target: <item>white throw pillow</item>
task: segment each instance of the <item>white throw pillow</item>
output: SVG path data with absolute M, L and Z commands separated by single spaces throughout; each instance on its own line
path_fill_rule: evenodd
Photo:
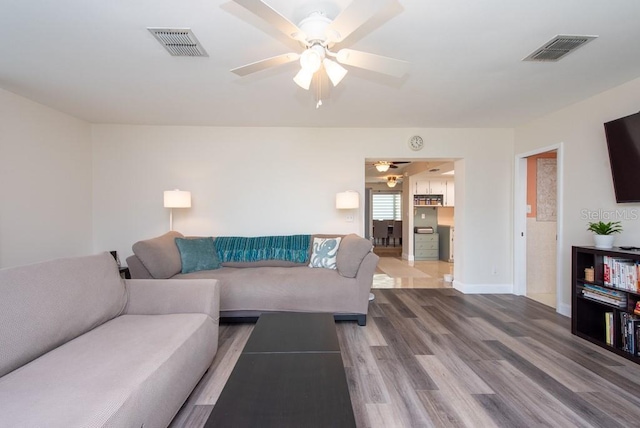
M 312 253 L 309 266 L 313 268 L 319 268 L 336 269 L 337 254 L 341 238 L 342 237 L 330 238 L 319 238 L 315 237 L 313 241 Z

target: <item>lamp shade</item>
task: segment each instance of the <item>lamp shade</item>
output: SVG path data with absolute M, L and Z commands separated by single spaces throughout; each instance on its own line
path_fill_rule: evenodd
M 164 208 L 191 208 L 191 192 L 187 191 L 175 190 L 164 191 Z
M 336 209 L 355 209 L 359 208 L 359 196 L 358 192 L 354 191 L 347 191 L 341 192 L 336 194 Z
M 391 165 L 389 162 L 385 161 L 381 161 L 374 164 L 374 165 L 379 172 L 384 172 L 388 171 Z
M 343 67 L 337 63 L 327 58 L 324 58 L 323 62 L 326 72 L 334 87 L 338 85 L 343 78 L 344 78 L 348 71 Z
M 318 45 L 314 45 L 313 47 L 307 49 L 301 54 L 300 59 L 300 64 L 303 69 L 313 74 L 319 69 L 322 63 L 324 56 L 324 48 Z
M 314 73 L 303 68 L 296 75 L 293 79 L 296 84 L 305 90 L 309 90 L 313 77 Z

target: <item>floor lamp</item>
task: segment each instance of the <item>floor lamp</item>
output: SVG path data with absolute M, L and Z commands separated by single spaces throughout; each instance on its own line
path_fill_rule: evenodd
M 171 232 L 173 229 L 173 208 L 191 208 L 191 192 L 187 191 L 181 191 L 177 189 L 174 190 L 164 191 L 164 208 L 170 208 L 169 228 Z
M 357 210 L 359 207 L 359 193 L 352 190 L 341 192 L 336 194 L 336 209 L 343 210 Z M 346 218 L 348 222 L 353 222 L 354 218 L 353 214 L 348 214 Z M 375 295 L 373 293 L 369 293 L 369 301 L 373 301 L 375 299 Z

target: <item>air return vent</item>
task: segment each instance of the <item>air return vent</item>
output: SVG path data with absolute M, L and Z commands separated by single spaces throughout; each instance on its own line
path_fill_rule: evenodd
M 585 44 L 598 37 L 599 36 L 587 36 L 565 35 L 557 35 L 552 39 L 541 47 L 537 49 L 530 55 L 523 59 L 523 61 L 553 62 L 557 61 Z
M 147 28 L 154 36 L 172 56 L 195 56 L 204 57 L 208 56 L 206 52 L 190 29 L 186 28 Z

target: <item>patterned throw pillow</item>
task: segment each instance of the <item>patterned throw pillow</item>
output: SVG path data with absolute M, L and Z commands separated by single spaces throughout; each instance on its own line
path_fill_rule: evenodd
M 216 249 L 214 245 L 214 241 L 211 236 L 206 238 L 193 238 L 189 239 L 181 238 L 175 238 L 176 244 L 179 250 L 182 264 L 181 274 L 204 270 L 211 270 L 221 268 L 220 263 Z
M 316 236 L 313 240 L 311 257 L 309 267 L 316 268 L 336 269 L 337 253 L 341 239 L 340 237 L 332 238 L 317 238 Z

